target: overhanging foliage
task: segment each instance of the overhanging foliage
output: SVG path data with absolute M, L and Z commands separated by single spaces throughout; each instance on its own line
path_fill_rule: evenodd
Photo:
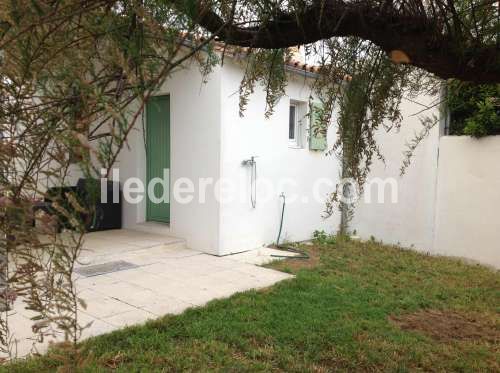
M 246 68 L 240 91 L 240 107 L 243 115 L 245 105 L 257 84 L 266 91 L 266 114 L 270 115 L 282 96 L 289 77 L 284 61 L 290 57 L 289 47 L 304 43 L 308 62 L 319 66 L 313 90 L 322 104 L 321 118 L 324 132 L 332 120 L 340 137 L 330 152 L 342 158 L 344 175 L 364 183 L 374 157 L 384 158 L 374 138 L 376 131 L 397 128 L 401 125 L 400 103 L 403 99 L 437 91 L 439 83 L 428 71 L 444 78 L 451 77 L 481 81 L 499 81 L 498 44 L 498 3 L 493 1 L 452 2 L 436 1 L 269 1 L 67 0 L 17 0 L 0 3 L 0 207 L 1 294 L 5 305 L 16 295 L 21 295 L 35 312 L 36 330 L 40 337 L 61 328 L 73 343 L 82 333 L 77 321 L 79 303 L 73 282 L 73 269 L 82 248 L 84 223 L 78 218 L 82 209 L 74 195 L 62 196 L 71 206 L 59 200 L 57 217 L 33 214 L 34 202 L 45 197 L 47 186 L 66 184 L 75 168 L 88 176 L 97 176 L 101 167 L 110 170 L 120 150 L 127 146 L 127 136 L 140 118 L 146 100 L 173 72 L 192 59 L 204 74 L 209 74 L 213 66 L 223 60 L 212 48 L 217 37 L 230 43 L 247 47 L 241 50 Z M 71 223 L 73 230 L 65 240 L 53 231 L 58 215 Z M 6 352 L 11 350 L 7 319 L 0 318 L 0 339 Z

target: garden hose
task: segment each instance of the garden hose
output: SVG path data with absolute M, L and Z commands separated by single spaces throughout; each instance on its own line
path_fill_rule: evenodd
M 286 245 L 280 244 L 280 240 L 282 231 L 286 201 L 286 197 L 285 197 L 284 193 L 281 193 L 280 198 L 284 199 L 283 200 L 279 230 L 277 238 L 275 247 L 280 250 L 289 252 L 297 254 L 301 254 L 297 256 L 279 255 L 271 255 L 271 257 L 279 258 L 298 259 L 308 259 L 310 258 L 308 254 L 293 247 Z

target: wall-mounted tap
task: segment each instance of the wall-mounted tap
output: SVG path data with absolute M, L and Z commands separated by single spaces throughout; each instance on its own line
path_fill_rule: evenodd
M 242 161 L 242 165 L 247 166 L 247 165 L 252 166 L 256 163 L 256 161 L 255 159 L 259 156 L 252 156 L 248 159 L 246 159 Z
M 257 207 L 256 206 L 256 199 L 257 195 L 256 186 L 257 173 L 256 160 L 257 156 L 252 156 L 248 159 L 246 159 L 242 161 L 242 165 L 245 166 L 250 166 L 251 168 L 250 192 L 250 199 L 252 207 L 253 208 Z

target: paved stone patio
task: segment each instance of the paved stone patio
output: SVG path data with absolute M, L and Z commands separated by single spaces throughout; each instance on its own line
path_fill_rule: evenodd
M 283 253 L 272 249 L 265 248 L 249 252 L 223 257 L 217 257 L 188 249 L 183 240 L 162 235 L 128 230 L 116 230 L 86 234 L 85 249 L 78 267 L 90 270 L 95 265 L 119 261 L 131 264 L 134 268 L 116 271 L 89 277 L 78 275 L 76 282 L 80 297 L 87 301 L 87 308 L 81 310 L 80 324 L 93 323 L 83 333 L 83 338 L 101 334 L 130 325 L 139 324 L 166 314 L 178 314 L 190 307 L 201 306 L 214 299 L 228 297 L 237 292 L 267 287 L 292 276 L 284 273 L 256 266 L 274 259 L 271 255 Z M 21 299 L 17 299 L 9 320 L 11 330 L 15 335 L 18 356 L 23 356 L 34 349 L 39 352 L 45 351 L 50 339 L 46 339 L 43 343 L 34 343 L 30 339 L 31 335 L 32 314 L 29 310 L 25 310 Z

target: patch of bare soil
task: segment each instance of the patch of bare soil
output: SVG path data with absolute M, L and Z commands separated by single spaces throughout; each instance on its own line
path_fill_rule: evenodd
M 390 316 L 389 319 L 400 328 L 404 330 L 416 331 L 435 339 L 444 342 L 462 340 L 469 340 L 487 342 L 495 344 L 500 343 L 500 327 L 497 321 L 480 314 L 466 314 L 453 311 L 427 310 L 424 310 L 413 313 L 399 316 Z

